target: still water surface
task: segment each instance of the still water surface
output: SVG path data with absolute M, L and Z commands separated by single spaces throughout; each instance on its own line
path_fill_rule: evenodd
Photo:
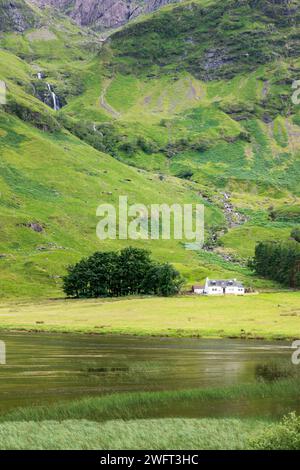
M 0 367 L 0 413 L 15 407 L 46 403 L 114 392 L 131 391 L 175 390 L 224 386 L 255 382 L 255 364 L 271 360 L 285 360 L 291 356 L 290 344 L 283 342 L 245 341 L 241 340 L 148 338 L 87 335 L 52 334 L 1 333 L 0 339 L 6 341 L 7 355 L 7 365 Z M 274 398 L 269 405 L 266 400 L 263 406 L 270 406 L 270 412 L 280 411 L 283 405 Z M 227 410 L 216 409 L 214 404 L 212 411 L 206 410 L 209 415 L 221 415 L 229 412 L 227 402 Z M 238 404 L 238 414 L 250 414 L 249 406 L 245 404 L 246 409 L 243 413 L 243 403 Z M 236 410 L 233 402 L 231 414 Z M 196 414 L 190 409 L 190 415 Z M 294 402 L 290 408 L 295 409 Z

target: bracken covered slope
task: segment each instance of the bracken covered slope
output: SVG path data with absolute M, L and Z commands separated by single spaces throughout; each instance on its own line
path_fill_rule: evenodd
M 138 18 L 103 42 L 96 33 L 75 25 L 63 15 L 34 8 L 28 10 L 28 3 L 14 2 L 23 20 L 22 28 L 15 24 L 11 12 L 1 27 L 0 79 L 6 82 L 8 103 L 0 108 L 0 181 L 1 201 L 0 269 L 1 297 L 51 296 L 60 294 L 61 278 L 68 264 L 97 249 L 117 249 L 125 243 L 116 241 L 99 242 L 95 234 L 97 205 L 103 202 L 117 203 L 119 195 L 128 194 L 130 202 L 152 203 L 161 202 L 204 202 L 206 206 L 206 250 L 198 253 L 186 250 L 184 244 L 174 240 L 163 242 L 137 241 L 133 244 L 151 249 L 156 259 L 172 261 L 187 279 L 187 284 L 203 281 L 205 277 L 239 277 L 252 286 L 272 286 L 268 282 L 254 277 L 245 265 L 259 239 L 287 240 L 300 219 L 299 201 L 300 161 L 300 110 L 292 101 L 292 82 L 300 78 L 299 43 L 299 1 L 281 2 L 242 0 L 215 1 L 201 0 L 168 6 L 153 14 Z M 47 84 L 51 85 L 63 106 L 58 112 L 53 111 L 53 99 Z M 12 2 L 1 1 L 0 8 L 9 6 Z

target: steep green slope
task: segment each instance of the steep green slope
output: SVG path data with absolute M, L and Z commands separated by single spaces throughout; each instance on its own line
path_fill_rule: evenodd
M 112 45 L 114 52 L 114 59 L 111 64 L 119 69 L 144 75 L 158 75 L 171 72 L 188 71 L 200 79 L 209 80 L 233 78 L 238 73 L 252 71 L 279 57 L 294 58 L 300 57 L 298 29 L 300 17 L 299 0 L 229 0 L 225 1 L 213 0 L 200 0 L 187 2 L 174 8 L 168 8 L 143 21 L 139 20 L 114 34 Z
M 113 241 L 100 242 L 96 236 L 96 227 L 98 220 L 96 213 L 97 206 L 102 203 L 117 204 L 119 195 L 128 195 L 129 203 L 140 202 L 146 204 L 163 202 L 170 203 L 202 202 L 196 184 L 169 177 L 165 177 L 131 168 L 111 157 L 94 149 L 65 130 L 60 123 L 59 115 L 35 97 L 35 68 L 9 52 L 1 51 L 1 75 L 5 80 L 8 92 L 7 103 L 0 111 L 1 193 L 1 237 L 0 241 L 1 265 L 1 297 L 34 297 L 60 295 L 60 278 L 68 264 L 98 249 L 117 249 L 123 242 Z M 172 240 L 163 242 L 135 242 L 140 246 L 151 249 L 156 258 L 174 262 L 191 282 L 196 278 L 202 279 L 214 269 L 209 260 L 200 267 L 197 253 L 187 251 L 181 243 Z M 207 224 L 223 224 L 222 211 L 207 204 Z M 233 275 L 236 268 L 232 266 L 233 272 L 221 266 L 216 270 L 222 274 Z M 248 277 L 249 271 L 241 269 L 242 275 Z
M 174 202 L 200 202 L 195 186 L 187 185 L 173 178 L 167 178 L 162 182 L 158 176 L 137 171 L 90 147 L 65 132 L 45 133 L 23 123 L 19 119 L 0 112 L 1 136 L 0 142 L 1 154 L 1 241 L 0 245 L 1 259 L 1 297 L 19 296 L 59 295 L 60 277 L 64 272 L 66 265 L 97 249 L 116 249 L 122 246 L 122 242 L 114 241 L 99 241 L 96 236 L 96 226 L 99 219 L 96 215 L 96 210 L 99 204 L 106 203 L 117 205 L 119 195 L 128 195 L 129 203 L 140 202 L 146 204 L 165 202 L 170 204 Z M 210 272 L 209 266 L 200 268 L 197 254 L 186 250 L 178 241 L 171 241 L 161 242 L 135 242 L 140 246 L 151 249 L 156 258 L 172 261 L 189 277 L 196 276 L 203 277 Z M 215 221 L 222 220 L 221 214 L 216 210 L 208 208 L 207 213 L 208 219 Z
M 119 195 L 129 195 L 129 201 L 149 204 L 159 202 L 206 202 L 207 251 L 198 253 L 187 251 L 180 242 L 135 242 L 152 250 L 157 259 L 173 261 L 187 279 L 187 283 L 200 282 L 206 277 L 240 277 L 249 285 L 266 286 L 273 285 L 254 278 L 244 264 L 253 253 L 256 241 L 263 239 L 285 240 L 299 220 L 292 215 L 298 212 L 284 209 L 299 205 L 300 155 L 300 110 L 291 103 L 291 85 L 300 70 L 297 18 L 300 2 L 272 2 L 232 1 L 200 1 L 168 7 L 155 14 L 143 18 L 114 34 L 103 44 L 95 33 L 80 29 L 64 18 L 50 18 L 37 11 L 39 22 L 35 29 L 27 29 L 21 34 L 7 28 L 0 41 L 0 79 L 6 81 L 9 102 L 0 108 L 1 196 L 1 234 L 0 238 L 1 296 L 59 296 L 60 278 L 67 264 L 97 249 L 116 249 L 122 245 L 117 241 L 101 243 L 96 238 L 96 207 L 103 202 L 116 203 Z M 64 104 L 59 113 L 50 109 L 51 101 L 47 81 Z M 43 73 L 43 78 L 38 80 L 37 73 Z M 285 218 L 275 214 L 289 213 Z
M 115 111 L 116 127 L 125 128 L 134 152 L 117 152 L 122 159 L 134 165 L 156 169 L 196 181 L 210 200 L 217 204 L 225 191 L 237 209 L 245 214 L 249 220 L 243 227 L 234 227 L 220 239 L 226 250 L 242 257 L 251 256 L 257 239 L 287 239 L 292 226 L 298 222 L 294 216 L 284 220 L 271 217 L 274 209 L 287 206 L 299 207 L 300 151 L 299 106 L 292 103 L 292 84 L 300 75 L 299 46 L 299 23 L 300 1 L 229 1 L 225 2 L 201 0 L 167 8 L 152 16 L 139 20 L 116 33 L 106 42 L 102 56 L 112 77 L 105 92 L 106 101 Z M 137 132 L 150 141 L 150 155 L 145 156 L 136 137 Z M 153 141 L 159 144 L 159 153 L 151 152 Z M 135 133 L 129 131 L 134 127 Z
M 299 107 L 293 105 L 291 100 L 293 80 L 297 78 L 300 66 L 297 56 L 299 43 L 296 24 L 299 2 L 289 3 L 289 9 L 281 2 L 267 5 L 260 2 L 225 2 L 228 8 L 224 11 L 224 2 L 207 2 L 199 1 L 165 9 L 114 34 L 105 44 L 100 53 L 101 66 L 94 65 L 89 71 L 90 77 L 85 79 L 85 90 L 78 98 L 70 99 L 62 112 L 78 119 L 97 122 L 110 121 L 110 127 L 116 137 L 109 151 L 127 163 L 143 168 L 159 170 L 181 176 L 187 174 L 206 188 L 237 190 L 242 193 L 254 191 L 260 195 L 278 198 L 299 193 L 299 140 L 298 135 Z M 185 60 L 190 54 L 190 35 L 195 34 L 193 46 L 199 58 L 207 65 L 206 49 L 217 37 L 239 44 L 246 30 L 250 33 L 242 53 L 232 54 L 230 61 L 226 62 L 220 49 L 222 60 L 212 62 L 211 69 L 215 75 L 204 75 L 189 67 Z M 228 28 L 224 19 L 230 12 L 246 24 Z M 260 28 L 264 31 L 262 45 L 251 45 Z M 268 48 L 261 65 L 254 54 Z M 150 48 L 155 35 L 153 58 L 146 47 Z M 280 53 L 274 55 L 273 44 L 281 46 Z M 165 64 L 157 63 L 165 56 Z M 159 47 L 166 47 L 164 56 Z M 155 66 L 151 70 L 151 59 Z M 190 60 L 196 68 L 197 62 Z M 145 43 L 145 49 L 139 45 Z M 226 64 L 226 73 L 222 71 Z

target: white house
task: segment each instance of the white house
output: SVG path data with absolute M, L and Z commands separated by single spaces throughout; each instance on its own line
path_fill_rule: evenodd
M 230 280 L 210 280 L 208 277 L 206 280 L 205 286 L 193 286 L 193 292 L 198 295 L 202 294 L 207 295 L 245 295 L 245 289 L 242 283 L 238 282 L 236 279 Z
M 245 295 L 245 289 L 242 283 L 238 282 L 236 279 L 230 280 L 211 280 L 207 277 L 204 289 L 204 294 L 209 295 L 220 295 L 224 294 L 235 295 Z

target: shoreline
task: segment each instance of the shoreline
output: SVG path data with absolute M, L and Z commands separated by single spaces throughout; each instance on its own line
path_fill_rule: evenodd
M 184 339 L 207 340 L 211 339 L 220 340 L 233 340 L 252 341 L 291 342 L 300 339 L 295 336 L 281 336 L 283 335 L 275 336 L 263 336 L 227 335 L 225 334 L 222 336 L 214 334 L 202 334 L 192 333 L 187 330 L 183 331 L 178 334 L 175 330 L 173 335 L 172 331 L 167 333 L 162 331 L 160 332 L 135 332 L 131 331 L 125 332 L 122 330 L 99 331 L 85 330 L 87 331 L 79 330 L 71 330 L 64 327 L 47 329 L 37 328 L 11 327 L 4 326 L 0 324 L 0 333 L 9 334 L 22 334 L 35 335 L 39 334 L 50 335 L 73 335 L 80 336 L 84 335 L 89 336 L 122 337 L 170 339 Z

